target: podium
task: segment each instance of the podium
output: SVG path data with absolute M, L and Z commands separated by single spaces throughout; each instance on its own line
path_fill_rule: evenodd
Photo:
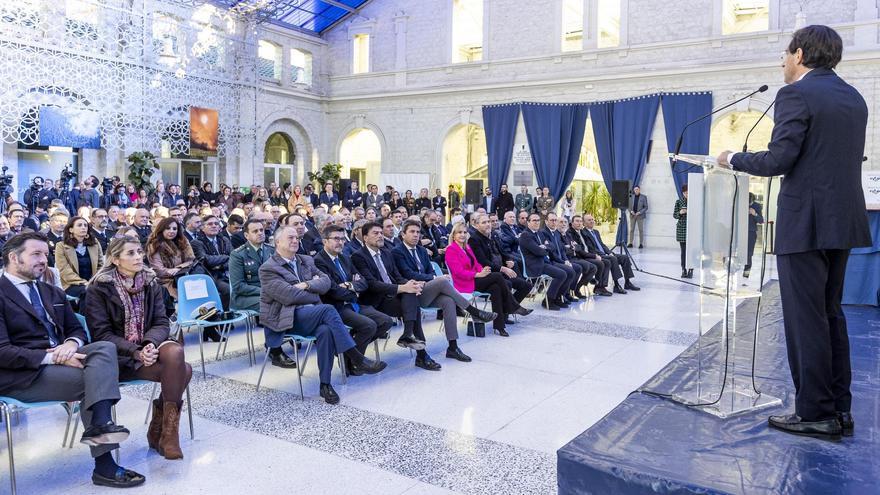
M 749 299 L 761 298 L 761 287 L 754 288 L 741 285 L 740 273 L 746 263 L 748 242 L 749 175 L 718 167 L 715 157 L 700 155 L 673 155 L 673 159 L 702 168 L 703 173 L 689 173 L 688 179 L 686 267 L 695 271 L 699 276 L 700 311 L 699 336 L 697 344 L 698 366 L 693 378 L 672 395 L 673 400 L 715 416 L 725 418 L 750 411 L 782 405 L 781 400 L 759 391 L 755 383 L 753 362 L 760 344 L 759 319 L 752 318 L 753 325 L 743 325 L 744 316 L 738 315 L 739 305 Z M 720 315 L 721 331 L 710 332 Z

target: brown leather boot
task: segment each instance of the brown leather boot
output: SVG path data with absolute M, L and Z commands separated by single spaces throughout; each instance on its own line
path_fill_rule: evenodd
M 149 448 L 158 450 L 158 448 L 162 431 L 163 413 L 163 404 L 160 398 L 152 400 L 152 417 L 148 428 L 147 437 Z
M 179 434 L 180 408 L 183 403 L 169 402 L 164 402 L 163 407 L 163 411 L 162 430 L 157 451 L 167 459 L 182 459 L 183 455 L 179 443 Z

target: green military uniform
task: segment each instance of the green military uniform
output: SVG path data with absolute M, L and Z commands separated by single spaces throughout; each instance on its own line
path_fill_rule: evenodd
M 230 302 L 231 309 L 259 311 L 260 301 L 260 291 L 261 285 L 259 277 L 259 267 L 275 253 L 274 248 L 264 243 L 259 252 L 250 243 L 246 243 L 232 251 L 229 261 L 229 273 L 231 297 Z

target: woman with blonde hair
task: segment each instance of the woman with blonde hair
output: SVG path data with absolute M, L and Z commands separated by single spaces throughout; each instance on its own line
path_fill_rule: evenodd
M 153 401 L 152 419 L 147 432 L 148 446 L 156 450 L 167 459 L 179 459 L 183 457 L 179 442 L 179 422 L 183 396 L 192 374 L 191 366 L 185 361 L 183 346 L 169 337 L 169 321 L 165 313 L 164 295 L 155 273 L 144 262 L 144 252 L 138 240 L 123 237 L 114 239 L 109 243 L 104 265 L 90 282 L 87 291 L 85 314 L 94 341 L 108 341 L 116 346 L 120 371 L 119 380 L 146 380 L 161 383 L 161 395 Z
M 303 195 L 302 189 L 300 185 L 294 185 L 292 191 L 288 200 L 288 211 L 295 211 L 298 206 L 307 204 L 307 200 Z

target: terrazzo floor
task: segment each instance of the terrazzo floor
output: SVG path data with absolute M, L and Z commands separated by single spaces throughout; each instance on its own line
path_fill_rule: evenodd
M 474 360 L 468 364 L 444 358 L 445 343 L 436 321 L 425 322 L 429 353 L 444 366 L 441 372 L 428 372 L 414 367 L 409 352 L 390 343 L 380 354 L 389 367 L 379 375 L 351 378 L 345 385 L 334 371 L 334 384 L 343 401 L 337 406 L 326 405 L 318 396 L 317 369 L 312 358 L 302 378 L 306 399 L 301 402 L 295 371 L 267 366 L 260 391 L 255 390 L 260 366 L 249 366 L 243 331 L 234 331 L 225 359 L 213 360 L 216 343 L 205 346 L 207 378 L 196 372 L 191 387 L 196 438 L 181 441 L 186 459 L 171 462 L 146 448 L 144 417 L 150 387 L 127 387 L 117 408 L 118 420 L 133 432 L 121 450 L 122 464 L 146 475 L 148 484 L 125 493 L 236 493 L 275 493 L 283 490 L 303 493 L 428 494 L 457 493 L 490 494 L 550 494 L 556 492 L 555 451 L 606 414 L 695 340 L 700 328 L 699 298 L 694 286 L 638 272 L 635 282 L 643 291 L 608 298 L 596 297 L 557 313 L 539 309 L 510 328 L 511 337 L 460 338 L 460 345 Z M 63 492 L 79 494 L 113 492 L 90 484 L 91 461 L 84 446 L 61 449 L 65 415 L 59 407 L 21 413 L 14 423 L 15 453 L 19 494 Z M 632 253 L 640 269 L 675 278 L 678 274 L 678 251 L 650 249 Z M 187 355 L 198 370 L 198 346 L 194 334 L 187 336 Z M 0 493 L 8 493 L 8 467 L 0 468 Z M 704 315 L 702 325 L 712 325 L 721 317 L 710 312 Z M 6 442 L 0 447 L 5 465 Z M 261 331 L 255 337 L 261 348 Z

